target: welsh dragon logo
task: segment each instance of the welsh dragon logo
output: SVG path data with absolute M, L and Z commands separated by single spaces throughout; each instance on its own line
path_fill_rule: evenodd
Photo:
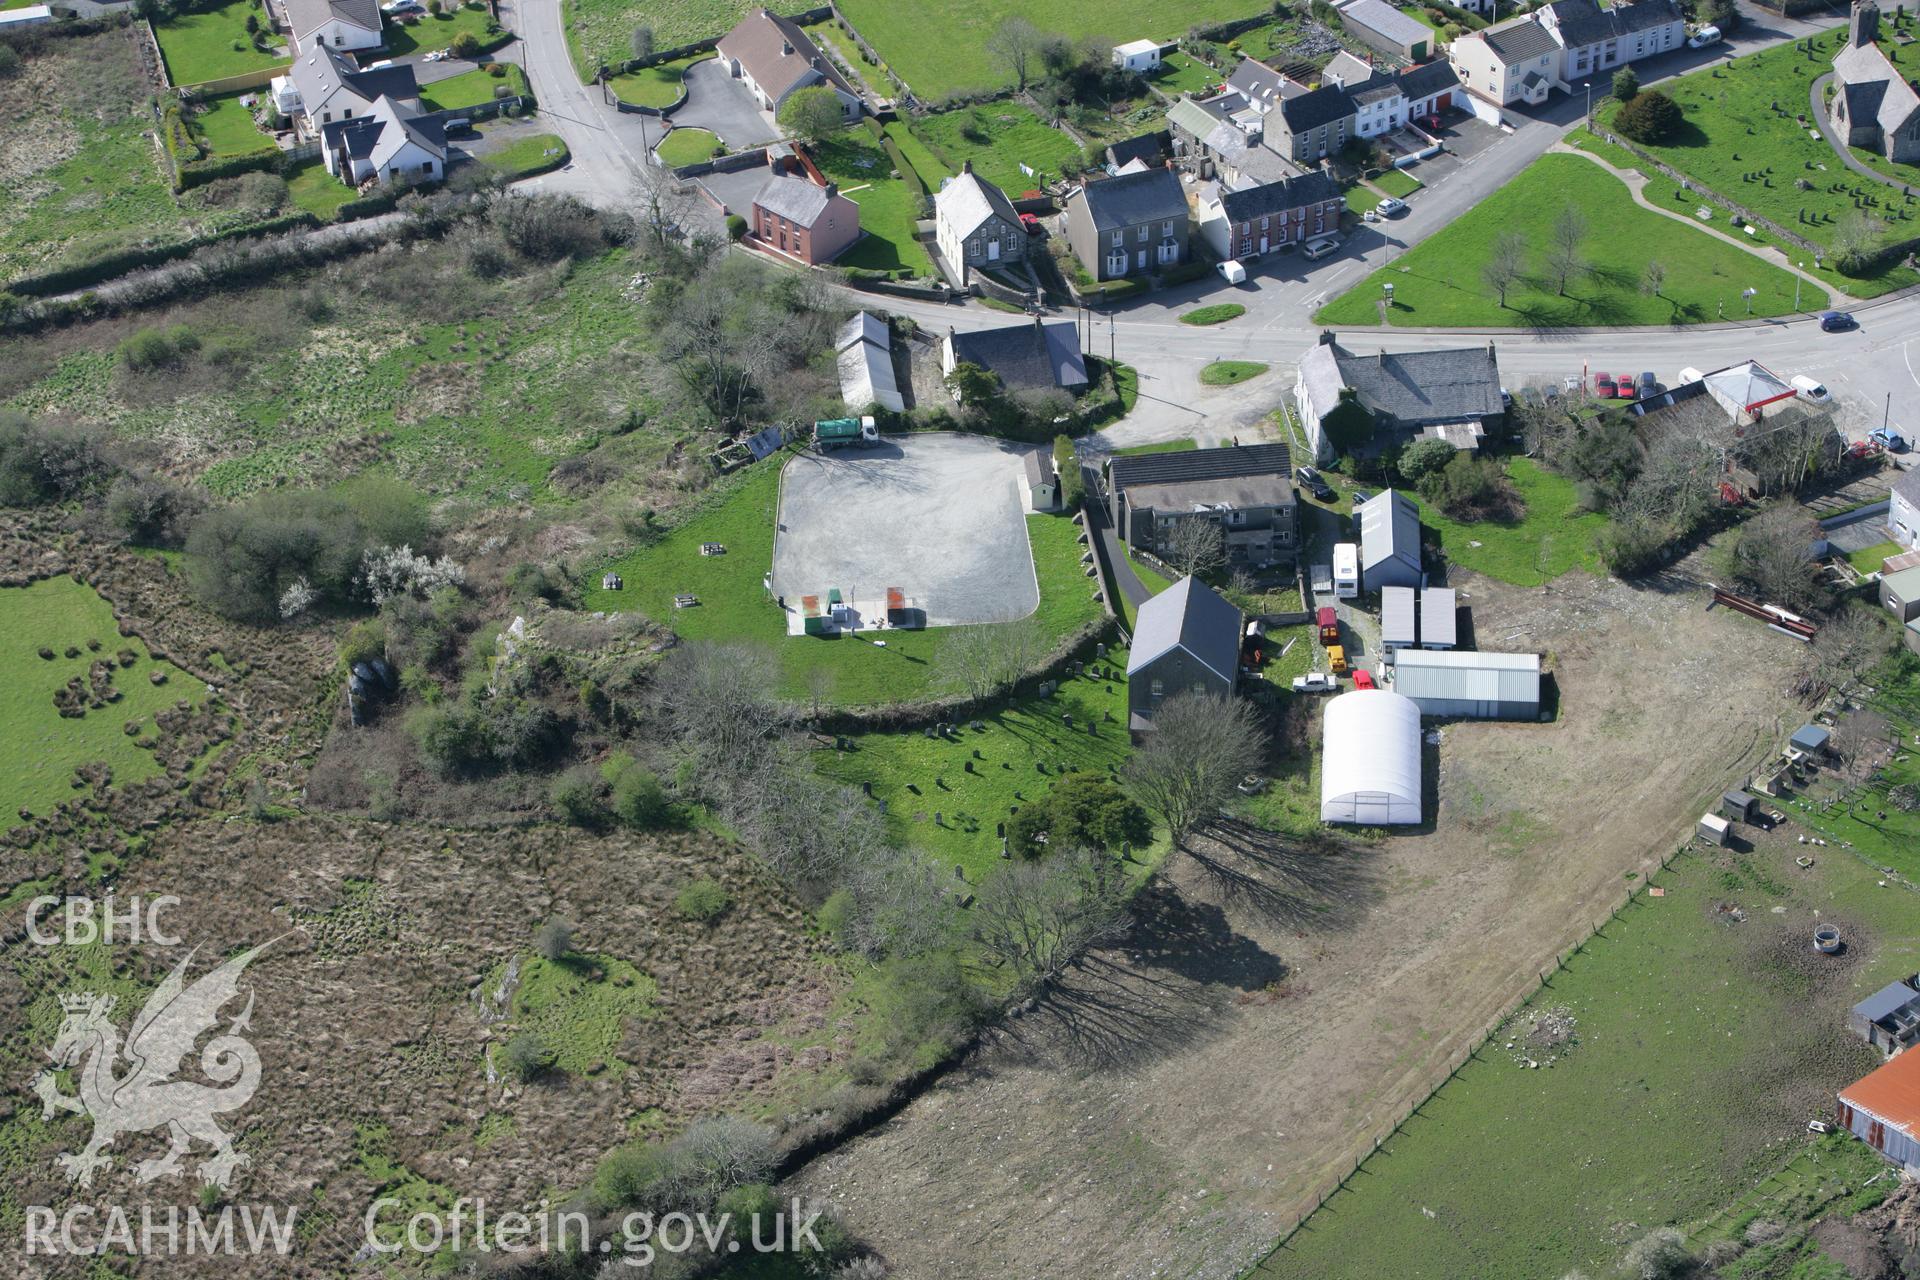
M 174 1079 L 201 1036 L 218 1025 L 221 1009 L 240 994 L 241 973 L 271 941 L 241 953 L 187 987 L 184 976 L 194 952 L 183 958 L 154 992 L 128 1030 L 124 1046 L 111 1016 L 115 998 L 86 992 L 61 996 L 64 1019 L 49 1055 L 55 1067 L 37 1074 L 32 1085 L 49 1119 L 60 1110 L 90 1116 L 95 1126 L 90 1140 L 80 1154 L 60 1153 L 55 1159 L 72 1183 L 89 1188 L 95 1171 L 112 1163 L 106 1152 L 122 1134 L 166 1127 L 170 1140 L 168 1152 L 135 1165 L 137 1181 L 146 1183 L 181 1170 L 181 1161 L 197 1140 L 214 1150 L 195 1170 L 202 1181 L 224 1189 L 248 1156 L 233 1149 L 232 1138 L 215 1123 L 216 1116 L 244 1107 L 259 1086 L 259 1054 L 240 1033 L 249 1029 L 254 995 L 249 987 L 245 1008 L 199 1054 L 200 1069 L 214 1085 Z M 60 1093 L 54 1072 L 61 1068 L 76 1068 L 77 1097 Z

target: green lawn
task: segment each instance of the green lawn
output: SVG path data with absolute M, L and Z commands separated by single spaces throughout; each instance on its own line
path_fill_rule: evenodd
M 863 238 L 836 261 L 837 266 L 875 270 L 911 269 L 919 276 L 933 274 L 931 259 L 913 232 L 922 212 L 922 200 L 904 179 L 891 179 L 892 161 L 870 133 L 862 129 L 841 131 L 835 138 L 814 148 L 812 153 L 825 176 L 839 184 L 840 191 L 859 206 Z
M 239 93 L 207 99 L 201 106 L 194 119 L 194 127 L 207 142 L 216 156 L 240 155 L 274 148 L 274 139 L 258 127 L 250 110 L 241 104 Z
M 1438 532 L 1448 561 L 1522 587 L 1538 587 L 1577 567 L 1598 575 L 1603 572 L 1594 542 L 1608 520 L 1601 513 L 1574 514 L 1577 498 L 1574 482 L 1526 458 L 1513 458 L 1507 464 L 1508 477 L 1525 502 L 1526 513 L 1518 524 L 1458 523 L 1420 501 L 1422 523 Z M 1406 489 L 1408 496 L 1419 502 L 1417 495 Z
M 1885 540 L 1872 546 L 1856 551 L 1847 553 L 1847 559 L 1854 568 L 1863 572 L 1878 572 L 1886 558 L 1899 554 L 1905 549 L 1892 540 Z
M 1252 1272 L 1268 1280 L 1440 1279 L 1539 1280 L 1572 1273 L 1612 1277 L 1627 1245 L 1657 1225 L 1697 1223 L 1717 1214 L 1805 1147 L 1807 1119 L 1830 1112 L 1832 1091 L 1869 1070 L 1877 1056 L 1845 1031 L 1841 1017 L 1850 1000 L 1911 969 L 1920 912 L 1908 891 L 1875 888 L 1872 871 L 1831 850 L 1810 872 L 1794 867 L 1787 853 L 1684 855 L 1654 880 L 1665 896 L 1639 895 L 1532 998 L 1531 1009 L 1562 1009 L 1574 1019 L 1573 1046 L 1540 1069 L 1522 1065 L 1550 1056 L 1525 1042 L 1527 1010 L 1441 1089 L 1302 1230 Z M 1845 922 L 1866 956 L 1854 981 L 1815 977 L 1798 958 L 1817 911 Z M 1420 1039 L 1446 1026 L 1445 1012 L 1410 1010 L 1395 1036 Z M 1795 1269 L 1797 1280 L 1826 1280 L 1843 1272 Z M 1788 1271 L 1740 1269 L 1720 1275 L 1786 1277 Z M 1741 907 L 1745 921 L 1728 924 L 1722 904 Z
M 963 868 L 974 885 L 1000 867 L 998 824 L 1007 820 L 1011 808 L 1042 797 L 1062 770 L 1105 772 L 1127 756 L 1125 650 L 1115 650 L 1080 677 L 1066 679 L 1050 699 L 1033 699 L 980 718 L 987 727 L 977 732 L 963 723 L 953 738 L 928 738 L 922 733 L 874 733 L 854 737 L 852 751 L 816 753 L 821 773 L 850 785 L 871 784 L 873 798 L 886 803 L 889 831 L 897 839 Z M 1062 721 L 1064 714 L 1074 717 L 1071 730 Z
M 98 761 L 111 767 L 115 784 L 122 786 L 160 772 L 150 753 L 136 746 L 136 736 L 124 732 L 127 722 L 139 722 L 142 734 L 154 733 L 153 716 L 183 698 L 198 702 L 204 700 L 203 686 L 171 664 L 155 660 L 142 641 L 120 636 L 110 606 L 97 592 L 69 577 L 39 581 L 28 587 L 0 589 L 0 722 L 6 767 L 0 770 L 0 830 L 12 825 L 22 806 L 40 815 L 74 794 L 68 782 L 77 767 Z M 121 696 L 77 718 L 61 717 L 53 696 L 75 676 L 85 683 L 96 660 L 112 666 L 111 687 Z M 130 649 L 135 661 L 121 668 L 116 656 Z M 155 672 L 165 673 L 168 682 L 156 686 L 149 677 Z M 50 661 L 39 656 L 43 646 L 56 655 Z
M 504 31 L 490 31 L 492 21 L 484 6 L 448 8 L 438 15 L 428 15 L 412 23 L 387 21 L 386 32 L 388 50 L 384 57 L 399 57 L 448 48 L 461 33 L 470 33 L 479 41 L 482 49 L 489 51 L 510 39 Z
M 1202 384 L 1214 386 L 1226 386 L 1235 385 L 1267 372 L 1270 366 L 1264 363 L 1245 361 L 1215 361 L 1203 367 L 1199 376 Z
M 1362 215 L 1378 206 L 1381 196 L 1367 187 L 1356 183 L 1347 188 L 1344 194 L 1347 208 L 1356 215 Z
M 1372 180 L 1374 184 L 1389 195 L 1403 200 L 1422 187 L 1422 183 L 1418 179 L 1402 169 L 1388 169 Z M 1418 12 L 1416 9 L 1407 12 Z
M 848 706 L 913 699 L 942 691 L 937 653 L 951 629 L 888 632 L 885 649 L 858 638 L 789 637 L 784 616 L 761 586 L 772 560 L 780 469 L 790 458 L 782 453 L 717 486 L 698 513 L 663 539 L 608 565 L 625 579 L 624 591 L 600 590 L 601 568 L 587 574 L 586 609 L 637 610 L 692 640 L 747 641 L 763 646 L 778 659 L 781 692 L 796 699 L 809 696 L 808 672 L 823 669 L 831 678 L 830 701 Z M 1050 637 L 1062 637 L 1102 616 L 1080 562 L 1079 528 L 1066 516 L 1033 516 L 1026 521 L 1040 588 L 1039 624 Z M 702 602 L 694 608 L 674 609 L 673 597 L 683 591 L 695 594 Z M 725 544 L 726 555 L 708 557 L 698 554 L 703 541 Z
M 504 88 L 507 96 L 524 95 L 530 92 L 524 71 L 517 64 L 506 63 L 506 74 L 496 77 L 481 68 L 423 86 L 421 93 L 423 107 L 428 111 L 463 109 L 491 102 L 500 95 L 497 91 Z
M 673 105 L 679 98 L 686 71 L 692 64 L 715 55 L 704 53 L 669 62 L 660 63 L 641 70 L 614 77 L 607 82 L 618 98 L 629 104 L 661 108 Z
M 218 7 L 180 14 L 154 26 L 170 80 L 177 86 L 190 85 L 290 63 L 290 57 L 263 54 L 254 49 L 244 23 L 249 14 L 265 19 L 249 0 L 231 0 Z
M 1894 236 L 1904 239 L 1919 234 L 1920 204 L 1846 170 L 1825 141 L 1796 119 L 1809 112 L 1809 90 L 1814 79 L 1827 72 L 1844 27 L 1815 39 L 1811 55 L 1791 43 L 1705 69 L 1659 86 L 1681 105 L 1686 120 L 1677 138 L 1645 149 L 1702 185 L 1819 244 L 1830 244 L 1842 220 L 1859 204 L 1891 222 Z M 1697 196 L 1678 191 L 1676 183 L 1656 173 L 1649 174 L 1648 197 L 1691 213 L 1700 203 Z M 1920 274 L 1895 268 L 1870 283 L 1833 276 L 1849 293 L 1868 294 L 1915 283 Z M 1610 100 L 1595 105 L 1601 127 L 1608 127 L 1618 105 Z M 1725 226 L 1726 212 L 1715 209 L 1716 225 Z M 1796 181 L 1808 181 L 1810 190 L 1797 190 Z M 1920 181 L 1920 170 L 1908 170 L 1913 180 Z
M 1042 180 L 1080 171 L 1084 163 L 1083 151 L 1068 135 L 1046 124 L 1026 105 L 1009 102 L 995 102 L 920 118 L 912 125 L 949 171 L 956 172 L 970 159 L 976 174 L 1013 196 L 1038 187 Z M 1022 162 L 1038 172 L 1030 177 L 1020 170 Z
M 1170 96 L 1177 97 L 1184 94 L 1197 97 L 1203 95 L 1207 90 L 1223 83 L 1226 74 L 1182 52 L 1175 52 L 1163 56 L 1161 70 L 1152 78 L 1154 85 Z
M 655 47 L 664 51 L 727 33 L 755 5 L 749 0 L 562 0 L 562 13 L 574 66 L 583 81 L 590 81 L 599 65 L 616 66 L 632 58 L 631 35 L 637 25 L 651 26 Z M 779 12 L 798 12 L 800 7 L 775 5 Z
M 1236 303 L 1226 303 L 1201 306 L 1180 315 L 1181 323 L 1194 326 L 1208 326 L 1223 323 L 1245 314 L 1247 307 Z
M 673 128 L 655 149 L 662 162 L 671 167 L 685 166 L 712 158 L 715 148 L 720 145 L 720 140 L 713 132 L 699 128 Z
M 1419 326 L 1602 326 L 1704 322 L 1715 319 L 1723 303 L 1729 315 L 1743 314 L 1742 289 L 1754 287 L 1753 315 L 1770 316 L 1794 313 L 1794 277 L 1744 251 L 1635 204 L 1622 181 L 1585 158 L 1547 154 L 1465 216 L 1401 256 L 1322 309 L 1317 318 L 1328 325 L 1375 325 L 1384 282 L 1396 285 L 1391 324 Z M 1567 296 L 1559 296 L 1545 270 L 1554 221 L 1569 204 L 1582 210 L 1589 226 L 1583 249 L 1590 270 L 1568 283 Z M 1522 235 L 1528 248 L 1528 275 L 1509 289 L 1505 308 L 1482 277 L 1497 236 L 1508 231 Z M 1642 291 L 1645 268 L 1656 259 L 1666 270 L 1658 296 Z M 1800 291 L 1801 310 L 1814 312 L 1827 304 L 1827 294 L 1810 284 Z
M 884 135 L 897 146 L 904 157 L 919 176 L 924 187 L 930 192 L 938 191 L 943 180 L 956 172 L 939 159 L 912 130 L 905 121 L 897 119 L 884 124 Z
M 947 0 L 847 0 L 839 10 L 920 97 L 932 101 L 957 91 L 1010 85 L 1014 77 L 990 57 L 985 46 L 995 29 L 1010 16 L 1024 17 L 1043 32 L 1124 40 L 1146 32 L 1157 38 L 1171 38 L 1191 28 L 1248 16 L 1259 8 L 1242 0 L 1197 0 L 1179 7 L 1162 0 L 1117 0 L 1091 7 L 1062 0 L 990 0 L 963 6 Z M 726 22 L 711 29 L 725 31 Z
M 297 206 L 322 218 L 331 219 L 341 206 L 357 198 L 357 192 L 350 186 L 327 172 L 322 160 L 316 159 L 297 166 L 284 175 L 294 202 Z
M 483 158 L 483 163 L 505 175 L 511 180 L 559 167 L 567 162 L 569 154 L 564 142 L 558 135 L 544 133 L 522 138 L 486 154 Z

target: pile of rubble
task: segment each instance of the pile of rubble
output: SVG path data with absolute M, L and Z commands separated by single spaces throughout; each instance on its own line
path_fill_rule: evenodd
M 1577 1021 L 1571 1010 L 1562 1004 L 1524 1010 L 1512 1017 L 1497 1037 L 1503 1050 L 1523 1069 L 1549 1067 L 1572 1050 L 1577 1043 Z

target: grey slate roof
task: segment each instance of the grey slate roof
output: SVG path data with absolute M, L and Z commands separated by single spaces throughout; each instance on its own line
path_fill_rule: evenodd
M 1349 0 L 1338 8 L 1344 23 L 1370 30 L 1401 46 L 1409 48 L 1424 41 L 1430 48 L 1437 35 L 1430 28 L 1381 0 Z
M 861 410 L 873 402 L 896 412 L 904 411 L 904 400 L 898 386 L 891 355 L 891 334 L 886 324 L 870 312 L 859 311 L 849 320 L 838 335 L 836 361 L 843 400 L 850 409 Z
M 1393 489 L 1387 489 L 1361 505 L 1359 511 L 1361 526 L 1361 564 L 1363 581 L 1379 567 L 1392 559 L 1408 566 L 1416 576 L 1421 571 L 1420 528 L 1418 509 L 1410 499 Z
M 809 227 L 824 213 L 834 194 L 807 179 L 777 173 L 769 178 L 754 199 L 755 205 L 788 220 L 798 226 Z
M 1226 112 L 1219 98 L 1203 101 L 1184 96 L 1169 107 L 1166 118 L 1169 124 L 1197 138 L 1205 139 L 1214 129 L 1226 120 Z
M 1355 105 L 1344 90 L 1335 85 L 1325 85 L 1320 88 L 1283 101 L 1277 109 L 1291 132 L 1298 132 L 1313 129 L 1356 114 Z
M 835 67 L 798 25 L 761 7 L 750 12 L 717 43 L 717 52 L 724 58 L 737 59 L 756 85 L 777 103 L 792 88 L 815 73 L 849 96 L 857 96 Z
M 1314 170 L 1300 176 L 1224 193 L 1221 197 L 1221 205 L 1229 221 L 1235 223 L 1342 198 L 1337 185 L 1326 171 Z
M 1920 508 L 1920 468 L 1910 468 L 1900 472 L 1890 491 L 1898 494 Z
M 1488 417 L 1503 411 L 1497 361 L 1492 346 L 1358 356 L 1333 343 L 1322 342 L 1302 358 L 1301 371 L 1313 401 L 1323 414 L 1332 407 L 1342 386 L 1353 389 L 1364 407 L 1401 425 L 1415 426 Z
M 1530 15 L 1488 28 L 1478 34 L 1501 62 L 1510 66 L 1533 60 L 1547 54 L 1557 53 L 1560 47 L 1543 25 Z
M 964 171 L 948 181 L 934 197 L 936 218 L 953 226 L 957 234 L 964 239 L 990 219 L 999 218 L 1016 229 L 1021 225 L 1017 212 L 1001 189 L 970 171 Z
M 1123 166 L 1134 160 L 1140 160 L 1151 166 L 1169 149 L 1169 138 L 1164 130 L 1127 139 L 1111 144 L 1107 150 L 1110 161 L 1117 167 Z
M 1819 750 L 1825 748 L 1831 737 L 1831 731 L 1822 725 L 1808 724 L 1803 726 L 1791 736 L 1790 743 L 1794 748 L 1804 751 Z
M 1109 465 L 1109 483 L 1116 492 L 1143 485 L 1227 479 L 1266 474 L 1291 475 L 1291 457 L 1289 448 L 1281 443 L 1212 448 L 1114 457 Z
M 1852 1011 L 1855 1016 L 1870 1022 L 1879 1023 L 1883 1019 L 1893 1022 L 1892 1016 L 1904 1010 L 1920 1014 L 1920 985 L 1913 976 L 1889 984 L 1855 1005 Z M 1888 1030 L 1895 1029 L 1889 1024 Z
M 350 158 L 369 160 L 377 173 L 383 171 L 394 154 L 410 140 L 433 154 L 444 172 L 447 151 L 443 120 L 433 117 L 423 117 L 415 109 L 384 95 L 374 103 L 367 114 L 326 124 L 322 129 L 322 144 L 331 150 L 344 148 Z
M 1023 465 L 1029 487 L 1055 483 L 1056 470 L 1051 452 L 1043 447 L 1028 452 L 1024 458 Z
M 295 87 L 301 97 L 302 109 L 318 123 L 326 112 L 344 118 L 350 108 L 355 115 L 366 113 L 383 96 L 405 103 L 417 100 L 419 93 L 415 70 L 410 64 L 360 71 L 350 58 L 327 47 L 303 51 L 289 70 Z
M 1137 173 L 1122 175 L 1088 183 L 1068 201 L 1082 201 L 1095 229 L 1102 232 L 1149 222 L 1171 219 L 1184 224 L 1188 212 L 1185 195 L 1177 176 L 1170 169 L 1159 168 Z
M 1276 70 L 1248 56 L 1243 59 L 1226 81 L 1228 86 L 1250 102 L 1266 107 L 1286 96 L 1284 88 L 1285 78 Z
M 1204 583 L 1187 576 L 1140 606 L 1128 664 L 1129 677 L 1177 647 L 1181 648 L 1231 684 L 1236 680 L 1242 623 L 1240 611 Z
M 1458 87 L 1460 83 L 1457 73 L 1449 61 L 1443 58 L 1409 69 L 1401 73 L 1398 78 L 1402 92 L 1409 99 L 1418 99 L 1428 97 L 1448 89 Z
M 377 0 L 284 0 L 289 24 L 297 37 L 303 37 L 332 19 L 376 33 L 382 31 L 382 21 Z
M 1551 12 L 1564 44 L 1570 48 L 1600 43 L 1618 36 L 1652 29 L 1685 20 L 1673 0 L 1640 0 L 1603 9 L 1593 0 L 1556 0 L 1546 7 Z
M 1007 390 L 1027 389 L 1078 388 L 1088 383 L 1077 323 L 1072 320 L 1036 321 L 965 333 L 955 332 L 949 334 L 956 362 L 969 363 L 994 373 Z
M 1887 134 L 1896 133 L 1906 126 L 1920 109 L 1920 96 L 1876 44 L 1859 45 L 1845 44 L 1833 60 L 1835 80 L 1847 95 L 1847 115 L 1850 126 L 1859 127 L 1870 121 Z

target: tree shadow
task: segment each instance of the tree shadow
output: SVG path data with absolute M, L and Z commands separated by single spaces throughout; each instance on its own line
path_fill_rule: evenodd
M 1375 850 L 1325 834 L 1298 836 L 1270 831 L 1237 818 L 1222 818 L 1188 843 L 1187 854 L 1206 882 L 1216 889 L 1228 908 L 1247 912 L 1264 923 L 1296 930 L 1308 928 L 1343 929 L 1351 927 L 1376 900 L 1382 887 Z

